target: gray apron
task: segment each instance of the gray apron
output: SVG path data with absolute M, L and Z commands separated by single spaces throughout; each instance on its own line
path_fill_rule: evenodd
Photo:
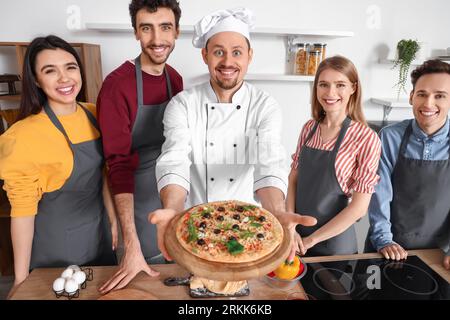
M 170 78 L 165 67 L 164 71 L 167 89 L 167 100 L 161 104 L 153 105 L 144 105 L 143 100 L 143 83 L 140 56 L 135 59 L 135 66 L 137 86 L 137 96 L 138 108 L 136 117 L 132 131 L 132 149 L 137 151 L 139 156 L 139 165 L 135 173 L 135 186 L 134 201 L 135 223 L 142 250 L 144 257 L 148 263 L 159 263 L 164 262 L 164 259 L 158 259 L 160 252 L 157 245 L 156 226 L 148 222 L 148 214 L 157 209 L 161 208 L 161 203 L 157 186 L 155 171 L 156 161 L 161 153 L 161 149 L 165 139 L 163 133 L 163 117 L 166 106 L 172 97 L 172 90 Z
M 348 198 L 339 184 L 336 176 L 335 167 L 335 162 L 340 146 L 350 124 L 351 120 L 347 117 L 344 121 L 333 151 L 318 150 L 305 146 L 316 131 L 319 123 L 316 123 L 313 129 L 307 138 L 300 152 L 296 196 L 296 205 L 295 212 L 306 215 L 311 215 L 317 219 L 317 224 L 312 227 L 297 226 L 297 232 L 303 237 L 309 236 L 315 231 L 327 223 L 348 205 Z M 352 254 L 357 253 L 357 244 L 354 226 L 352 226 L 341 234 L 330 239 L 317 244 L 307 251 L 307 256 L 338 255 L 341 254 Z
M 104 162 L 103 158 L 101 138 L 94 140 L 76 144 L 72 144 L 62 125 L 50 107 L 45 103 L 44 110 L 53 124 L 65 137 L 73 153 L 73 169 L 70 176 L 61 189 L 44 194 L 38 206 L 38 214 L 36 215 L 30 268 L 47 267 L 65 267 L 72 264 L 81 265 L 111 265 L 117 263 L 112 249 L 111 236 L 105 207 L 103 201 L 102 191 Z M 96 120 L 90 112 L 80 105 L 93 125 L 99 130 Z
M 399 152 L 398 159 L 393 172 L 393 200 L 391 204 L 391 217 L 393 240 L 408 250 L 419 249 L 438 248 L 441 242 L 447 235 L 450 223 L 450 198 L 449 194 L 450 186 L 450 160 L 424 160 L 405 158 L 405 154 L 408 141 L 412 131 L 412 120 L 404 134 Z

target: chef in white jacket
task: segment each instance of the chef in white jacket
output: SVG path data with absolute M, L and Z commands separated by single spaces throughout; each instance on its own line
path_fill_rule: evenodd
M 250 29 L 253 24 L 252 13 L 247 9 L 239 8 L 231 10 L 221 10 L 202 18 L 195 28 L 193 42 L 194 46 L 201 49 L 203 59 L 209 70 L 210 81 L 179 93 L 169 102 L 164 115 L 164 135 L 166 139 L 156 166 L 156 176 L 163 209 L 156 211 L 149 216 L 150 221 L 157 224 L 159 248 L 166 258 L 170 260 L 162 241 L 165 228 L 171 217 L 189 207 L 208 202 L 226 200 L 238 200 L 259 204 L 273 213 L 294 232 L 295 224 L 314 225 L 316 219 L 285 212 L 285 198 L 287 190 L 287 168 L 285 164 L 285 153 L 281 143 L 282 116 L 280 106 L 271 96 L 243 80 L 252 59 L 253 51 L 250 44 Z

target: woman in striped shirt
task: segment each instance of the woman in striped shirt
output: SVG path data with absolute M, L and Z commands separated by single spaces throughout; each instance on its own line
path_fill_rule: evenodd
M 314 89 L 312 93 L 312 119 L 305 124 L 301 132 L 291 168 L 287 201 L 287 211 L 313 216 L 319 221 L 315 227 L 297 227 L 296 241 L 299 252 L 303 255 L 332 255 L 357 253 L 356 233 L 353 224 L 365 215 L 375 186 L 379 179 L 377 171 L 381 150 L 381 144 L 377 134 L 368 127 L 362 111 L 361 98 L 361 86 L 356 69 L 352 62 L 342 56 L 336 56 L 324 60 L 319 66 L 314 82 Z

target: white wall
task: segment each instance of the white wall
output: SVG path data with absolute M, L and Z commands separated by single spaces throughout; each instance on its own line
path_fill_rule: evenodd
M 396 79 L 396 72 L 392 70 L 390 65 L 382 65 L 377 62 L 380 57 L 394 57 L 393 50 L 398 40 L 404 38 L 411 38 L 426 42 L 433 55 L 443 54 L 442 50 L 450 46 L 450 21 L 448 17 L 450 2 L 446 0 L 415 1 L 407 0 L 324 0 L 320 1 L 288 0 L 279 1 L 267 0 L 180 0 L 182 12 L 181 25 L 192 25 L 205 14 L 217 9 L 246 6 L 254 10 L 258 27 L 275 27 L 354 31 L 355 37 L 328 40 L 328 55 L 341 54 L 351 59 L 358 68 L 362 80 L 366 117 L 372 120 L 381 120 L 382 112 L 380 108 L 368 103 L 369 97 L 396 97 L 396 89 L 392 88 Z M 104 33 L 86 30 L 69 30 L 67 26 L 70 5 L 79 6 L 82 29 L 87 22 L 129 22 L 128 7 L 129 0 L 19 0 L 13 1 L 1 0 L 0 13 L 0 41 L 29 41 L 38 35 L 55 34 L 71 42 L 85 42 L 101 44 L 104 77 L 126 59 L 135 57 L 139 52 L 139 46 L 131 33 Z M 285 118 L 285 128 L 283 134 L 286 148 L 290 154 L 294 151 L 298 134 L 302 125 L 309 117 L 310 84 L 306 83 L 270 82 L 257 82 L 258 86 L 272 94 L 282 106 Z M 283 38 L 258 36 L 252 40 L 256 56 L 248 72 L 281 73 L 286 70 Z M 177 46 L 169 61 L 184 77 L 186 86 L 190 86 L 196 77 L 208 71 L 201 61 L 199 50 L 192 48 L 190 36 L 182 35 L 178 41 Z M 14 53 L 0 48 L 0 73 L 14 72 Z M 390 118 L 397 120 L 412 116 L 410 109 L 392 111 Z M 378 28 L 373 15 L 374 9 L 380 12 Z M 360 235 L 362 240 L 367 223 L 362 224 Z

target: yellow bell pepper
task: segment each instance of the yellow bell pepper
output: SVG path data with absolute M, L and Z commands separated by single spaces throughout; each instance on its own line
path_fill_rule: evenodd
M 297 275 L 300 269 L 300 260 L 298 256 L 294 256 L 294 261 L 290 262 L 286 261 L 274 270 L 274 273 L 277 278 L 286 280 L 290 280 L 294 279 Z

